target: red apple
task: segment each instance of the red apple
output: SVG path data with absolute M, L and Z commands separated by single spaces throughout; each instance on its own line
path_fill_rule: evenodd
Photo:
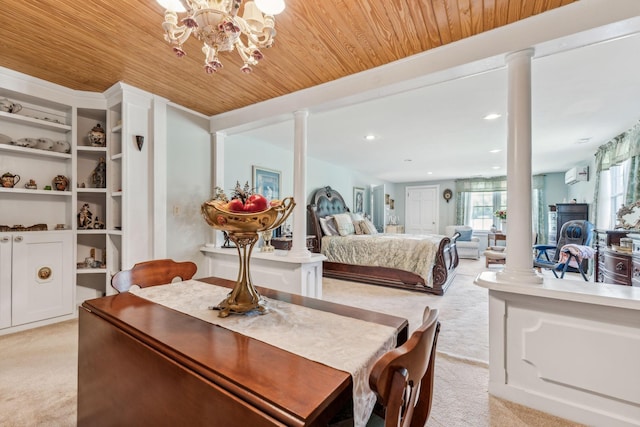
M 230 201 L 224 206 L 225 210 L 232 212 L 242 212 L 244 211 L 244 207 L 243 202 L 239 199 L 233 199 Z
M 268 208 L 268 204 L 267 199 L 263 196 L 259 194 L 254 194 L 249 196 L 244 206 L 244 210 L 251 213 L 256 212 L 264 211 Z

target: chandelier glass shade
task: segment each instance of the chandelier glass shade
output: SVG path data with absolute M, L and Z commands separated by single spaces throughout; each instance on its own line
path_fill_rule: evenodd
M 166 10 L 162 26 L 165 32 L 165 39 L 179 58 L 186 55 L 182 45 L 193 35 L 203 43 L 202 51 L 205 57 L 204 70 L 209 74 L 217 72 L 223 66 L 218 53 L 236 50 L 243 61 L 242 71 L 249 74 L 263 57 L 261 50 L 272 46 L 276 34 L 274 15 L 284 10 L 284 0 L 260 0 L 256 1 L 230 0 L 157 0 Z M 237 14 L 244 2 L 242 17 Z M 177 14 L 187 12 L 180 20 Z

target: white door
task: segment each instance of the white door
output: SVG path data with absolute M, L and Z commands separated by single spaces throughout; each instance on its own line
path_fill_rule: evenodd
M 438 220 L 439 204 L 439 186 L 419 186 L 415 187 L 406 187 L 406 200 L 405 204 L 406 208 L 405 232 L 409 234 L 439 234 Z

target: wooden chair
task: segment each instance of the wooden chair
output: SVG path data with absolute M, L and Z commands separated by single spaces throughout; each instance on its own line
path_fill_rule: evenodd
M 378 396 L 378 402 L 382 407 L 385 427 L 395 426 L 410 427 L 424 426 L 430 414 L 432 402 L 437 338 L 440 327 L 438 320 L 438 310 L 426 307 L 423 317 L 423 323 L 411 336 L 407 342 L 383 355 L 374 365 L 369 377 L 369 384 L 371 388 Z
M 119 292 L 127 292 L 132 285 L 137 285 L 142 288 L 170 283 L 176 278 L 183 280 L 188 280 L 192 278 L 196 272 L 197 268 L 196 264 L 190 261 L 180 262 L 176 262 L 170 259 L 162 259 L 143 262 L 135 264 L 132 269 L 120 271 L 113 276 L 111 280 L 111 285 Z

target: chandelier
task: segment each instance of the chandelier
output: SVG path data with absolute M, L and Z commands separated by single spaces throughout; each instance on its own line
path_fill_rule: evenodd
M 284 0 L 257 0 L 253 1 L 235 0 L 157 0 L 166 10 L 162 26 L 165 31 L 165 40 L 172 45 L 172 49 L 179 58 L 187 55 L 182 46 L 192 34 L 203 43 L 202 51 L 205 57 L 204 70 L 209 74 L 217 72 L 223 65 L 218 56 L 220 52 L 237 50 L 244 63 L 240 70 L 251 74 L 252 68 L 264 57 L 260 50 L 272 46 L 276 34 L 274 15 L 280 13 L 284 8 Z M 238 16 L 239 9 L 244 1 L 243 16 Z M 186 16 L 179 20 L 177 15 L 186 11 Z

